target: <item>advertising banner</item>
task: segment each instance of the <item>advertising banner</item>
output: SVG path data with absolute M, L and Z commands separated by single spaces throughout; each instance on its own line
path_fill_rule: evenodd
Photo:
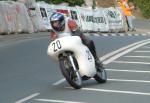
M 93 22 L 94 26 L 93 30 L 96 31 L 105 32 L 109 31 L 109 27 L 107 18 L 105 17 L 103 13 L 104 9 L 102 8 L 100 8 L 93 11 Z
M 93 30 L 94 27 L 92 26 L 94 26 L 93 21 L 93 11 L 91 9 L 85 8 L 77 7 L 77 11 L 80 19 L 81 29 L 84 31 L 89 31 Z
M 108 21 L 109 25 L 109 29 L 112 30 L 118 30 L 123 28 L 123 24 L 122 15 L 120 11 L 119 10 L 112 7 L 110 8 L 105 8 L 104 13 L 104 14 Z

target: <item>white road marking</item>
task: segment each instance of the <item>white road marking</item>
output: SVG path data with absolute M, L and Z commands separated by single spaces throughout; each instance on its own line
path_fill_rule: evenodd
M 132 47 L 139 44 L 150 40 L 150 39 L 145 39 L 147 40 L 143 40 L 132 44 L 126 46 L 114 51 L 107 54 L 101 57 L 100 58 L 101 61 L 103 61 L 107 59 L 110 59 L 108 58 L 120 52 Z
M 60 84 L 64 82 L 65 80 L 65 78 L 62 79 L 52 84 L 53 85 L 55 86 Z
M 150 58 L 150 56 L 125 56 L 123 57 L 135 58 Z
M 134 36 L 131 34 L 127 34 L 127 36 Z
M 114 60 L 127 53 L 133 50 L 145 45 L 149 43 L 150 43 L 150 39 L 145 39 L 147 40 L 144 40 L 131 44 L 121 48 L 117 50 L 107 54 L 100 58 L 101 62 L 102 60 L 104 64 L 108 64 Z M 64 82 L 65 80 L 66 79 L 62 79 L 58 81 L 57 82 L 52 84 L 53 85 L 58 85 Z M 124 52 L 121 52 L 122 51 Z M 110 57 L 112 58 L 109 58 Z
M 100 92 L 113 93 L 127 94 L 137 95 L 150 96 L 150 93 L 141 92 L 127 91 L 114 90 L 104 89 L 88 88 L 81 88 L 81 90 L 92 91 Z M 71 87 L 66 87 L 66 88 L 70 89 L 74 89 Z
M 117 36 L 118 35 L 114 33 L 110 34 L 113 36 Z
M 109 81 L 113 81 L 126 82 L 131 82 L 144 83 L 150 83 L 150 81 L 140 80 L 132 80 L 120 79 L 106 79 Z M 55 82 L 53 85 L 56 86 L 66 81 L 66 79 L 64 78 L 60 80 L 62 81 L 56 84 Z M 93 79 L 92 77 L 91 79 Z M 150 72 L 149 71 L 149 73 L 150 73 Z
M 102 35 L 107 37 L 108 36 L 110 35 L 106 34 L 102 34 Z
M 103 61 L 104 64 L 107 64 L 111 62 L 124 55 L 140 47 L 150 43 L 150 41 L 145 41 L 147 42 L 141 43 L 139 44 L 127 49 L 127 50 L 122 51 L 124 52 L 119 53 L 112 57 L 107 60 Z
M 137 83 L 150 83 L 150 81 L 142 80 L 135 80 L 123 79 L 108 79 L 106 80 L 111 81 L 124 82 L 131 82 L 134 83 L 132 82 Z M 93 79 L 93 78 L 92 77 L 92 79 Z
M 134 34 L 134 36 L 139 36 L 139 34 Z
M 120 79 L 108 79 L 108 81 L 112 81 L 125 82 L 130 82 L 143 83 L 150 83 L 150 81 L 140 80 L 132 80 Z
M 141 52 L 145 53 L 149 53 L 150 51 L 135 51 L 133 52 L 138 52 L 143 53 Z
M 150 46 L 144 46 L 141 48 L 150 48 Z
M 135 64 L 144 64 L 149 65 L 150 63 L 150 62 L 137 62 L 125 61 L 111 61 L 114 63 L 122 63 Z
M 147 34 L 140 34 L 143 36 L 147 36 Z
M 125 36 L 125 34 L 121 33 L 120 32 L 119 36 Z
M 46 102 L 59 103 L 86 103 L 84 102 L 78 102 L 68 101 L 60 100 L 48 99 L 35 99 L 33 100 L 39 101 Z
M 41 93 L 35 93 L 31 95 L 22 99 L 15 102 L 16 103 L 22 103 L 35 97 L 39 95 Z
M 96 36 L 101 36 L 98 34 L 93 34 Z
M 150 73 L 150 71 L 145 71 L 133 70 L 124 70 L 112 69 L 107 69 L 105 70 L 109 71 L 122 72 L 126 72 L 139 73 Z

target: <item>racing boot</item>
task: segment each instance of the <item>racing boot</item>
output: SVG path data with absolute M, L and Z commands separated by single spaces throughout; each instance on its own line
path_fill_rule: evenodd
M 98 57 L 95 58 L 95 63 L 97 71 L 101 71 L 101 69 L 104 69 L 102 62 L 101 63 Z

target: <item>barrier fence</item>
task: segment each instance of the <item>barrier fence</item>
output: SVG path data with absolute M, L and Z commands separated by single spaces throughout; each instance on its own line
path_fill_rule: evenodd
M 76 6 L 76 7 L 63 6 L 55 5 L 51 5 L 47 4 L 44 2 L 40 2 L 34 3 L 27 9 L 23 3 L 8 1 L 0 1 L 0 34 L 20 33 L 23 32 L 31 33 L 34 32 L 50 30 L 51 28 L 50 21 L 50 17 L 52 13 L 57 11 L 58 12 L 64 13 L 67 16 L 75 20 L 78 24 L 81 30 L 87 32 L 87 31 L 102 32 L 114 32 L 125 31 L 126 29 L 126 25 L 125 27 L 126 22 L 124 19 L 124 17 L 121 11 L 117 8 L 109 7 L 111 8 L 97 8 L 93 10 L 92 8 L 85 8 Z
M 10 2 L 2 1 L 0 1 L 0 34 L 7 34 L 14 33 L 29 32 L 33 32 L 33 28 L 29 15 L 28 17 L 27 9 L 24 4 L 17 2 L 8 1 Z

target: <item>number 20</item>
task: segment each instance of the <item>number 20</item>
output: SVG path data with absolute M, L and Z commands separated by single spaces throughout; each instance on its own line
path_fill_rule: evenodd
M 54 52 L 59 51 L 57 50 L 62 48 L 61 44 L 59 40 L 55 41 L 57 42 L 52 43 L 52 45 L 54 48 Z

